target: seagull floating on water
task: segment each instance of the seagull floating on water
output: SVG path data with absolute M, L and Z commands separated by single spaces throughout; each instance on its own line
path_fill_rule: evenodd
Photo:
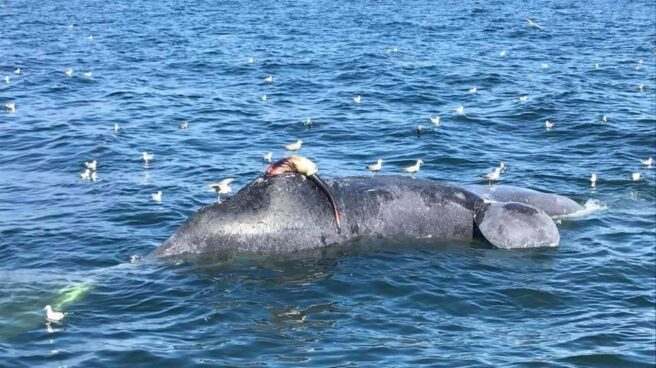
M 145 164 L 147 165 L 149 162 L 150 161 L 154 159 L 154 154 L 152 153 L 147 153 L 145 150 L 142 154 L 142 158 Z
M 118 133 L 120 129 L 120 127 L 118 123 L 115 123 L 113 129 L 115 133 Z
M 87 71 L 83 73 L 84 76 L 88 78 L 91 78 L 92 77 L 92 73 L 91 71 Z
M 68 77 L 72 77 L 73 76 L 73 72 L 74 72 L 72 68 L 68 68 L 65 72 L 65 73 Z
M 639 172 L 635 172 L 631 174 L 631 180 L 634 181 L 638 181 L 642 179 L 643 177 L 641 173 Z
M 529 97 L 528 95 L 523 95 L 518 97 L 519 102 L 522 102 L 523 103 L 528 101 Z
M 600 65 L 597 63 L 594 64 L 594 69 L 600 69 Z
M 151 194 L 152 199 L 157 202 L 162 202 L 163 193 L 162 191 L 158 191 L 156 192 Z
M 92 160 L 94 161 L 86 162 L 85 163 L 86 168 L 91 170 L 94 171 L 97 169 L 97 162 L 96 160 Z
M 186 121 L 181 121 L 179 125 L 179 129 L 182 129 L 183 130 L 188 128 L 188 122 Z
M 547 130 L 549 130 L 553 128 L 554 127 L 554 123 L 549 120 L 546 120 L 545 122 L 545 126 Z
M 303 122 L 304 126 L 309 127 L 313 125 L 312 119 L 308 118 Z
M 254 63 L 254 59 L 253 57 L 249 57 L 248 60 L 248 64 L 252 64 Z
M 373 173 L 375 173 L 381 170 L 382 168 L 382 163 L 385 162 L 381 159 L 378 159 L 376 164 L 368 165 L 367 168 L 369 170 Z
M 642 164 L 647 167 L 650 168 L 653 166 L 654 160 L 652 157 L 647 158 L 649 159 L 641 160 L 641 162 Z
M 8 102 L 5 106 L 6 111 L 9 112 L 15 112 L 16 110 L 16 104 L 13 102 L 9 103 Z
M 601 119 L 602 123 L 607 123 L 608 120 L 606 115 L 604 114 Z
M 421 166 L 424 162 L 420 159 L 418 160 L 417 160 L 416 164 L 402 169 L 403 172 L 407 173 L 414 174 L 420 171 L 420 168 Z
M 454 109 L 455 114 L 458 115 L 464 115 L 464 107 L 465 106 L 459 105 Z
M 361 96 L 359 95 L 353 97 L 353 100 L 355 104 L 360 104 L 361 102 Z
M 503 163 L 505 162 L 500 162 L 499 166 L 498 167 L 502 173 L 506 171 L 507 170 L 507 166 Z
M 433 117 L 429 117 L 430 123 L 436 126 L 439 126 L 441 122 L 440 121 L 440 116 L 437 115 Z
M 272 152 L 268 152 L 263 155 L 263 160 L 266 162 L 271 163 L 272 161 Z
M 89 38 L 87 39 L 91 41 L 95 38 L 94 37 L 93 35 L 90 35 L 86 38 Z
M 91 181 L 95 181 L 94 182 L 98 179 L 97 173 L 96 171 L 92 171 L 90 177 Z
M 268 76 L 263 80 L 267 83 L 272 83 L 273 81 L 273 77 L 274 76 L 270 75 Z
M 10 84 L 10 78 L 9 76 L 5 76 L 4 79 L 7 84 Z
M 639 84 L 638 87 L 639 91 L 642 92 L 644 91 L 644 84 Z
M 290 144 L 284 146 L 284 149 L 290 151 L 295 151 L 299 150 L 304 142 L 301 140 L 297 140 L 297 142 Z
M 52 305 L 46 305 L 44 309 L 46 313 L 45 317 L 48 321 L 53 322 L 59 322 L 63 320 L 66 317 L 67 313 L 58 312 L 53 310 L 51 306 Z
M 639 60 L 638 61 L 636 66 L 636 70 L 640 70 L 642 65 L 645 62 L 641 59 Z
M 596 185 L 597 177 L 596 173 L 593 173 L 590 178 L 591 187 L 595 187 Z
M 91 170 L 87 168 L 85 171 L 80 174 L 80 175 L 83 180 L 90 180 L 91 176 Z
M 542 29 L 542 27 L 538 24 L 529 18 L 525 18 L 527 22 L 529 27 L 533 28 Z
M 21 68 L 17 68 L 14 70 L 14 74 L 19 75 L 21 74 Z
M 540 67 L 544 69 L 546 69 L 550 67 L 551 66 L 547 63 L 544 63 L 540 64 Z
M 209 188 L 216 192 L 217 196 L 217 201 L 220 202 L 220 195 L 222 194 L 226 194 L 231 192 L 231 189 L 230 184 L 235 180 L 232 178 L 227 178 L 213 184 L 208 184 Z
M 503 48 L 499 53 L 498 55 L 501 57 L 502 57 L 506 56 L 506 52 Z
M 472 94 L 476 94 L 478 90 L 478 88 L 476 87 L 472 87 L 467 91 Z

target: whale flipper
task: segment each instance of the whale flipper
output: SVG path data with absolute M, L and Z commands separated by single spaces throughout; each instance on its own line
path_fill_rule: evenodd
M 540 209 L 524 204 L 513 202 L 493 202 L 484 204 L 477 212 L 474 219 L 477 228 L 483 238 L 496 247 L 504 249 L 509 249 L 543 247 L 557 247 L 560 239 L 558 230 L 554 222 L 547 213 Z

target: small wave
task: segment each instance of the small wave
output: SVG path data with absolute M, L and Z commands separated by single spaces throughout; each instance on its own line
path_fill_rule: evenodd
M 605 210 L 608 208 L 605 204 L 595 199 L 590 199 L 586 201 L 583 209 L 570 214 L 555 217 L 559 219 L 568 218 L 577 218 L 586 216 L 593 213 Z

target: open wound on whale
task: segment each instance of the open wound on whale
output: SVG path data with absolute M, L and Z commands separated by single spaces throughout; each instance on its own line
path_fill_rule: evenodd
M 322 191 L 329 201 L 333 211 L 338 231 L 341 231 L 340 212 L 333 195 L 330 189 L 320 177 L 316 174 L 318 170 L 316 164 L 307 158 L 300 156 L 292 156 L 281 159 L 269 166 L 266 170 L 266 175 L 274 176 L 286 173 L 298 173 L 307 177 Z

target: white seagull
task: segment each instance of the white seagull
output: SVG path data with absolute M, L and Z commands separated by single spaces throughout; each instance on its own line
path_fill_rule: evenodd
M 492 172 L 482 175 L 483 178 L 487 179 L 490 185 L 492 184 L 492 182 L 497 180 L 501 177 L 500 176 L 502 169 L 501 167 L 496 167 Z
M 94 171 L 97 169 L 97 161 L 95 160 L 89 162 L 85 162 L 85 165 L 87 169 Z
M 85 171 L 80 174 L 81 178 L 84 180 L 90 180 L 91 178 L 91 170 L 87 168 Z
M 555 124 L 549 120 L 546 120 L 545 122 L 545 126 L 547 130 L 551 130 L 554 126 Z
M 642 175 L 640 172 L 635 172 L 631 174 L 631 180 L 633 181 L 637 181 L 641 180 L 643 176 Z
M 7 103 L 5 106 L 6 111 L 9 112 L 15 112 L 16 110 L 16 106 L 14 102 L 10 103 Z
M 416 164 L 405 168 L 403 168 L 403 172 L 412 174 L 416 173 L 420 171 L 420 167 L 424 162 L 420 159 L 418 160 L 417 160 Z
M 606 115 L 604 114 L 601 119 L 602 123 L 607 123 L 608 120 Z
M 527 22 L 529 27 L 533 28 L 542 29 L 541 26 L 529 18 L 525 18 Z
M 593 173 L 590 178 L 591 187 L 595 187 L 596 185 L 597 177 L 596 173 Z
M 91 78 L 92 77 L 92 73 L 91 71 L 87 71 L 83 73 L 84 76 L 88 78 Z
M 518 97 L 519 102 L 524 103 L 528 101 L 529 97 L 528 95 L 523 95 Z
M 9 76 L 5 76 L 4 79 L 7 84 L 10 84 L 10 78 Z
M 650 168 L 653 166 L 654 160 L 652 157 L 647 158 L 649 159 L 641 160 L 641 162 L 642 164 L 647 167 Z
M 151 196 L 154 201 L 158 202 L 162 202 L 163 192 L 161 191 L 157 191 L 159 192 L 152 193 Z
M 313 125 L 312 119 L 308 118 L 302 123 L 307 127 L 309 127 Z
M 73 72 L 74 72 L 72 68 L 67 68 L 69 69 L 65 70 L 65 74 L 69 77 L 72 77 L 73 76 Z
M 273 77 L 274 76 L 270 75 L 268 76 L 263 80 L 267 83 L 272 83 L 273 81 Z
M 21 68 L 17 68 L 14 70 L 14 74 L 19 75 L 21 74 Z
M 44 309 L 46 313 L 45 317 L 48 321 L 53 322 L 59 322 L 63 320 L 66 317 L 67 313 L 57 312 L 52 309 L 51 305 L 46 305 Z
M 188 122 L 186 121 L 182 121 L 179 125 L 179 129 L 182 129 L 183 130 L 188 128 Z
M 226 194 L 231 192 L 231 189 L 230 184 L 235 180 L 232 178 L 226 178 L 216 183 L 210 184 L 208 185 L 210 189 L 212 189 L 217 195 L 217 201 L 220 202 L 220 195 L 222 194 Z
M 272 161 L 272 152 L 268 152 L 263 155 L 263 160 L 266 162 L 271 163 Z
M 295 151 L 299 150 L 304 142 L 301 140 L 297 140 L 297 142 L 290 144 L 284 146 L 284 149 L 290 151 Z
M 459 105 L 454 109 L 455 114 L 458 115 L 464 115 L 464 107 L 465 106 Z
M 154 154 L 152 153 L 147 153 L 145 150 L 142 154 L 142 158 L 145 164 L 146 164 L 150 163 L 148 162 L 154 159 Z
M 432 125 L 439 126 L 441 122 L 440 120 L 440 116 L 436 115 L 437 116 L 430 116 L 429 119 Z
M 477 93 L 478 89 L 477 87 L 472 87 L 467 91 L 472 94 L 473 94 Z
M 262 101 L 267 101 L 267 95 L 265 94 L 266 95 L 262 95 L 261 98 Z
M 253 57 L 249 57 L 248 60 L 248 64 L 252 64 L 254 63 L 254 59 Z
M 506 56 L 506 52 L 503 48 L 499 53 L 498 55 L 501 57 L 505 57 Z
M 378 159 L 376 164 L 368 165 L 367 168 L 373 173 L 380 171 L 382 167 L 382 163 L 385 162 L 381 159 Z
M 120 127 L 118 123 L 116 123 L 115 122 L 114 127 L 113 129 L 115 133 L 119 133 L 118 132 L 120 129 Z
M 358 95 L 353 97 L 353 100 L 355 104 L 359 104 L 361 103 L 361 99 L 362 99 L 360 95 Z

